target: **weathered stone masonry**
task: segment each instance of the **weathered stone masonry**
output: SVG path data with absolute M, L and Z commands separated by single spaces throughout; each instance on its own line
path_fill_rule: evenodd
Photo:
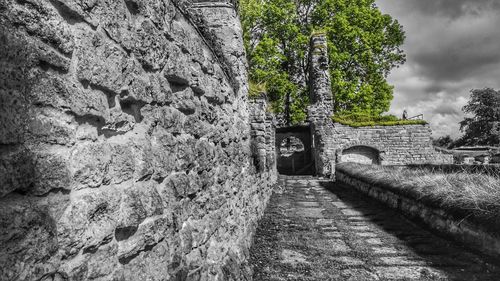
M 271 175 L 277 175 L 276 168 L 276 147 L 275 149 L 276 136 L 275 119 L 274 114 L 270 113 L 267 109 L 268 104 L 266 98 L 258 98 L 260 99 L 255 99 L 250 102 L 251 124 L 251 135 L 252 139 L 251 144 L 252 153 L 255 165 L 259 171 L 272 171 Z M 273 177 L 272 182 L 277 181 Z
M 332 107 L 332 98 L 330 81 L 328 71 L 327 43 L 325 35 L 319 34 L 313 36 L 311 40 L 311 48 L 310 63 L 311 67 L 310 76 L 311 83 L 310 99 L 312 103 L 308 110 L 308 120 L 311 126 L 311 133 L 313 137 L 314 153 L 313 157 L 315 162 L 316 174 L 330 176 L 335 174 L 335 163 L 349 161 L 387 165 L 396 165 L 430 163 L 452 163 L 453 159 L 450 155 L 445 155 L 438 152 L 432 146 L 431 137 L 432 131 L 428 125 L 379 126 L 355 128 L 334 123 L 331 118 L 333 112 Z
M 150 0 L 0 0 L 0 280 L 243 280 L 247 273 L 245 262 L 252 232 L 267 201 L 275 174 L 273 151 L 263 149 L 259 142 L 273 142 L 272 124 L 253 117 L 256 125 L 251 129 L 247 95 L 246 72 L 239 20 L 231 3 L 193 3 L 186 1 Z M 263 115 L 253 108 L 252 116 Z M 257 153 L 252 154 L 252 147 L 257 147 Z
M 333 123 L 323 128 L 322 135 L 324 141 L 323 145 L 322 156 L 331 161 L 323 166 L 323 173 L 327 174 L 334 169 L 335 163 L 351 161 L 356 162 L 363 162 L 372 157 L 374 161 L 371 163 L 385 165 L 398 165 L 432 163 L 448 163 L 453 160 L 447 155 L 436 152 L 432 145 L 431 138 L 431 128 L 427 125 L 378 126 L 355 128 Z M 366 150 L 373 150 L 373 155 L 367 155 Z

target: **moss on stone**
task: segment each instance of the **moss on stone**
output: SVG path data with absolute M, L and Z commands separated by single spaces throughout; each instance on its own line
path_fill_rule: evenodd
M 250 98 L 257 98 L 261 96 L 267 92 L 267 85 L 264 83 L 258 83 L 253 81 L 249 81 L 249 89 L 248 94 Z
M 324 44 L 314 44 L 313 47 L 313 49 L 325 49 L 328 47 Z
M 326 35 L 326 31 L 325 30 L 321 30 L 321 29 L 319 30 L 315 30 L 311 33 L 311 37 L 317 36 Z
M 362 114 L 341 114 L 332 116 L 332 121 L 344 125 L 357 128 L 359 127 L 382 126 L 412 125 L 425 125 L 429 123 L 424 120 L 406 120 L 398 119 L 395 115 L 375 116 L 368 115 Z

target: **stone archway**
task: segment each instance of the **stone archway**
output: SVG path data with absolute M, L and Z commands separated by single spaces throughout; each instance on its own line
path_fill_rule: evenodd
M 373 164 L 380 165 L 380 154 L 379 150 L 368 146 L 358 145 L 356 146 L 352 146 L 348 148 L 343 150 L 340 158 L 340 162 L 349 162 L 365 164 Z
M 312 155 L 312 145 L 310 130 L 309 126 L 294 126 L 292 127 L 278 128 L 276 131 L 276 142 L 277 164 L 277 169 L 280 174 L 291 175 L 312 175 L 314 172 L 314 163 Z

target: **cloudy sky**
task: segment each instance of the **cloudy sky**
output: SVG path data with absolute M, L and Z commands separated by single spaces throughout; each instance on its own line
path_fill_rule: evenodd
M 424 118 L 431 122 L 436 137 L 449 134 L 455 137 L 459 136 L 459 122 L 464 118 L 461 108 L 465 105 L 469 97 L 471 89 L 489 87 L 500 90 L 500 0 L 375 0 L 382 12 L 390 14 L 402 24 L 406 33 L 406 41 L 403 47 L 407 55 L 407 61 L 404 66 L 394 70 L 389 77 L 389 82 L 396 87 L 391 112 L 399 116 L 406 107 L 410 116 L 424 113 Z

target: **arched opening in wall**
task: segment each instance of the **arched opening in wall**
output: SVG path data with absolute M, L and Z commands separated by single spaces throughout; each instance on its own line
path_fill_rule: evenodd
M 289 157 L 293 155 L 295 153 L 300 153 L 304 151 L 304 145 L 301 140 L 293 136 L 289 136 L 291 137 L 288 137 L 282 141 L 279 147 L 279 152 L 281 157 Z
M 277 169 L 280 174 L 289 175 L 312 175 L 314 170 L 314 162 L 312 156 L 311 141 L 310 128 L 307 126 L 294 126 L 292 127 L 278 128 L 276 131 L 276 142 L 277 164 Z
M 354 146 L 343 150 L 341 157 L 340 162 L 348 162 L 364 164 L 376 164 L 376 165 L 380 164 L 380 152 L 376 149 L 371 147 L 365 146 Z

